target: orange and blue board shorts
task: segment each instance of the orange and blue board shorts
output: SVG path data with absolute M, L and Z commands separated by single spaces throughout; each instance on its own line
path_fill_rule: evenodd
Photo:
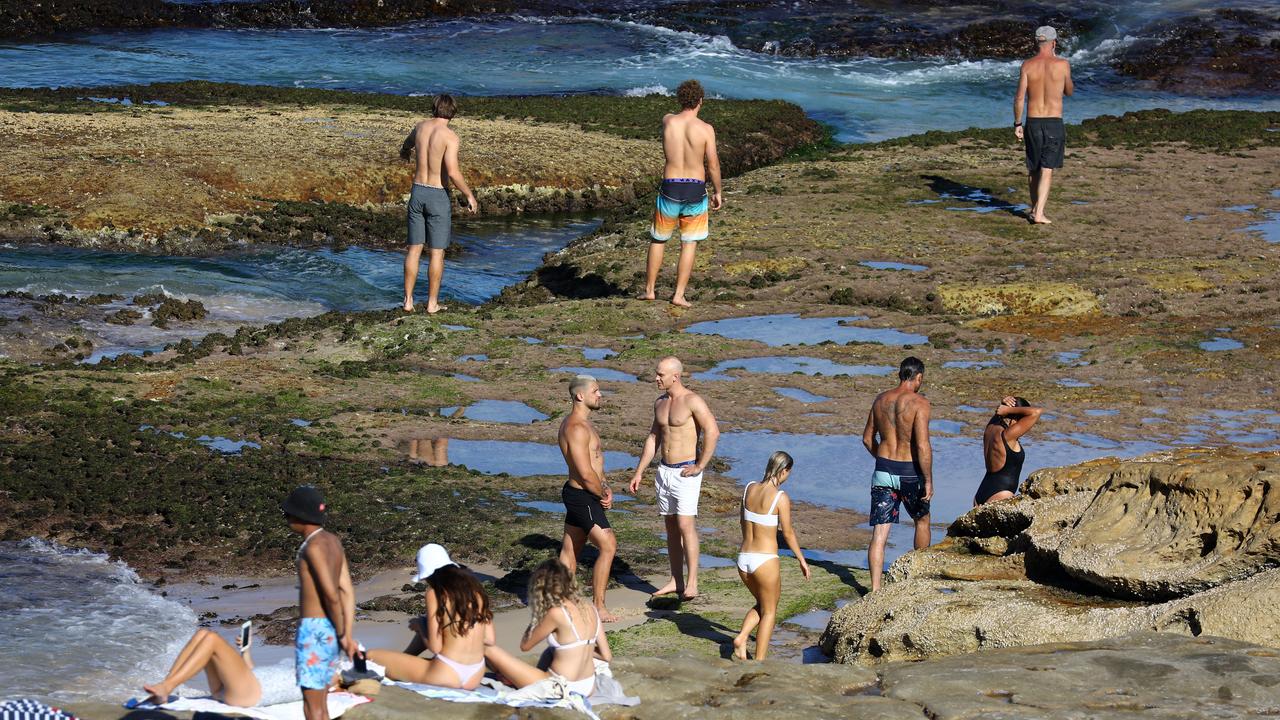
M 705 181 L 693 179 L 663 179 L 657 198 L 654 218 L 650 232 L 653 242 L 664 242 L 670 239 L 679 226 L 681 242 L 686 243 L 696 242 L 706 239 L 709 233 L 709 199 L 707 195 Z

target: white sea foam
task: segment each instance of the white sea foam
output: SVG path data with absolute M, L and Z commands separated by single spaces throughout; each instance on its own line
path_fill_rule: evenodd
M 627 97 L 641 97 L 656 94 L 669 96 L 673 94 L 671 90 L 665 86 L 660 84 L 651 85 L 628 88 L 622 94 Z
M 0 698 L 26 696 L 61 701 L 90 698 L 118 702 L 140 691 L 141 684 L 159 679 L 196 627 L 196 617 L 189 608 L 160 596 L 142 584 L 133 569 L 102 554 L 67 548 L 52 542 L 32 538 L 20 543 L 0 543 L 0 657 Z

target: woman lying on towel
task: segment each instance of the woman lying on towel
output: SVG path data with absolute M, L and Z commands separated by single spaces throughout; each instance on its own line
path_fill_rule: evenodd
M 492 610 L 481 585 L 469 571 L 453 563 L 441 546 L 432 544 L 419 551 L 417 580 L 426 579 L 428 586 L 425 595 L 426 611 L 426 646 L 435 654 L 430 660 L 391 650 L 371 650 L 366 654 L 368 659 L 386 668 L 386 676 L 392 680 L 471 690 L 479 685 L 485 673 L 485 647 L 495 642 Z
M 527 653 L 545 639 L 554 652 L 549 672 L 536 668 L 496 646 L 485 648 L 485 658 L 493 669 L 517 687 L 522 688 L 550 678 L 561 680 L 572 691 L 588 697 L 593 693 L 595 681 L 595 655 L 607 662 L 613 658 L 599 617 L 593 605 L 580 597 L 574 575 L 557 560 L 547 560 L 535 570 L 530 580 L 528 598 L 532 613 L 532 620 L 521 641 L 520 650 Z
M 144 685 L 144 691 L 149 694 L 148 701 L 159 705 L 168 702 L 173 691 L 204 670 L 212 697 L 225 704 L 240 707 L 253 707 L 260 701 L 262 694 L 261 684 L 252 672 L 253 665 L 248 647 L 238 649 L 210 630 L 202 628 L 197 630 L 178 656 L 165 678 L 160 682 Z M 240 646 L 240 637 L 236 637 L 236 645 Z

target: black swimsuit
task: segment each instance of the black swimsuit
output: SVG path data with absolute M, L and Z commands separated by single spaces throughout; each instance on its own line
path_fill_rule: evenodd
M 1006 459 L 1003 467 L 996 471 L 988 471 L 983 478 L 975 496 L 975 503 L 980 504 L 984 503 L 997 493 L 1005 491 L 1016 494 L 1025 458 L 1025 449 L 1014 452 L 1004 440 L 1002 434 L 1001 439 L 1006 451 Z

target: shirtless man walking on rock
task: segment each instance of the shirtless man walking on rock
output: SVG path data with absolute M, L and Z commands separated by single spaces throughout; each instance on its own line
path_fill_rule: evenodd
M 1065 126 L 1063 120 L 1063 97 L 1073 95 L 1074 88 L 1070 73 L 1069 61 L 1055 55 L 1057 32 L 1052 26 L 1042 26 L 1037 29 L 1035 36 L 1039 49 L 1037 55 L 1022 64 L 1017 92 L 1014 101 L 1015 122 L 1014 129 L 1016 137 L 1024 142 L 1031 200 L 1030 219 L 1033 224 L 1051 224 L 1044 213 L 1051 185 L 1053 170 L 1063 167 L 1065 148 Z M 1025 130 L 1023 124 L 1024 101 L 1027 111 Z
M 319 490 L 309 485 L 294 490 L 281 505 L 290 529 L 305 537 L 297 553 L 300 617 L 296 638 L 296 670 L 298 683 L 302 690 L 305 720 L 328 720 L 327 696 L 329 687 L 334 683 L 342 652 L 354 658 L 359 650 L 351 633 L 350 620 L 354 614 L 354 597 L 344 597 L 352 592 L 349 582 L 343 583 L 347 565 L 343 548 L 336 535 L 324 530 L 326 504 Z
M 661 268 L 665 245 L 679 225 L 681 244 L 675 288 L 671 303 L 678 306 L 691 306 L 685 295 L 694 264 L 697 242 L 707 239 L 709 232 L 709 210 L 719 210 L 722 205 L 722 184 L 714 128 L 698 117 L 703 102 L 703 87 L 695 80 L 687 80 L 678 87 L 677 96 L 682 110 L 663 117 L 664 174 L 657 198 L 654 218 L 650 232 L 652 241 L 648 251 L 646 286 L 639 299 L 652 300 L 656 299 L 656 281 Z M 707 170 L 711 176 L 712 192 L 709 196 L 706 189 Z
M 699 539 L 695 525 L 703 472 L 713 456 L 719 435 L 716 421 L 705 400 L 682 384 L 683 365 L 676 357 L 667 357 L 659 362 L 655 379 L 656 384 L 663 393 L 654 403 L 654 419 L 629 488 L 633 495 L 638 490 L 645 470 L 660 448 L 662 453 L 655 484 L 658 509 L 664 519 L 672 577 L 668 583 L 655 592 L 654 596 L 676 593 L 683 599 L 691 599 L 697 595 L 697 578 L 699 558 Z M 702 451 L 698 453 L 698 433 L 702 434 Z M 687 582 L 683 571 L 686 561 L 688 569 Z
M 592 376 L 578 375 L 570 382 L 569 391 L 572 402 L 572 410 L 562 423 L 558 435 L 558 443 L 568 467 L 569 478 L 562 488 L 562 501 L 567 508 L 560 560 L 572 573 L 576 572 L 577 560 L 588 538 L 598 549 L 598 556 L 594 564 L 592 582 L 594 604 L 602 622 L 614 622 L 619 619 L 607 610 L 605 600 L 607 586 L 616 552 L 616 537 L 604 513 L 611 507 L 613 495 L 605 479 L 603 457 L 599 435 L 590 421 L 590 413 L 600 407 L 602 395 L 597 381 Z
M 437 95 L 433 102 L 433 118 L 419 122 L 409 134 L 400 151 L 401 159 L 408 160 L 416 148 L 416 170 L 407 210 L 408 237 L 404 271 L 404 290 L 403 311 L 414 311 L 413 294 L 424 243 L 429 247 L 429 264 L 428 273 L 429 289 L 427 313 L 439 312 L 438 297 L 443 275 L 444 253 L 450 242 L 451 200 L 446 183 L 451 182 L 465 195 L 470 213 L 478 212 L 477 202 L 460 171 L 458 163 L 459 138 L 449 125 L 456 112 L 456 103 L 450 95 Z
M 931 446 L 928 433 L 931 403 L 918 392 L 923 383 L 924 363 L 915 357 L 907 357 L 900 365 L 898 386 L 877 396 L 869 413 L 863 435 L 864 446 L 876 461 L 872 482 L 870 523 L 873 535 L 868 551 L 868 562 L 873 592 L 880 589 L 885 550 L 891 527 L 899 521 L 899 506 L 903 504 L 914 523 L 914 546 L 917 550 L 930 544 L 930 502 L 933 492 Z

